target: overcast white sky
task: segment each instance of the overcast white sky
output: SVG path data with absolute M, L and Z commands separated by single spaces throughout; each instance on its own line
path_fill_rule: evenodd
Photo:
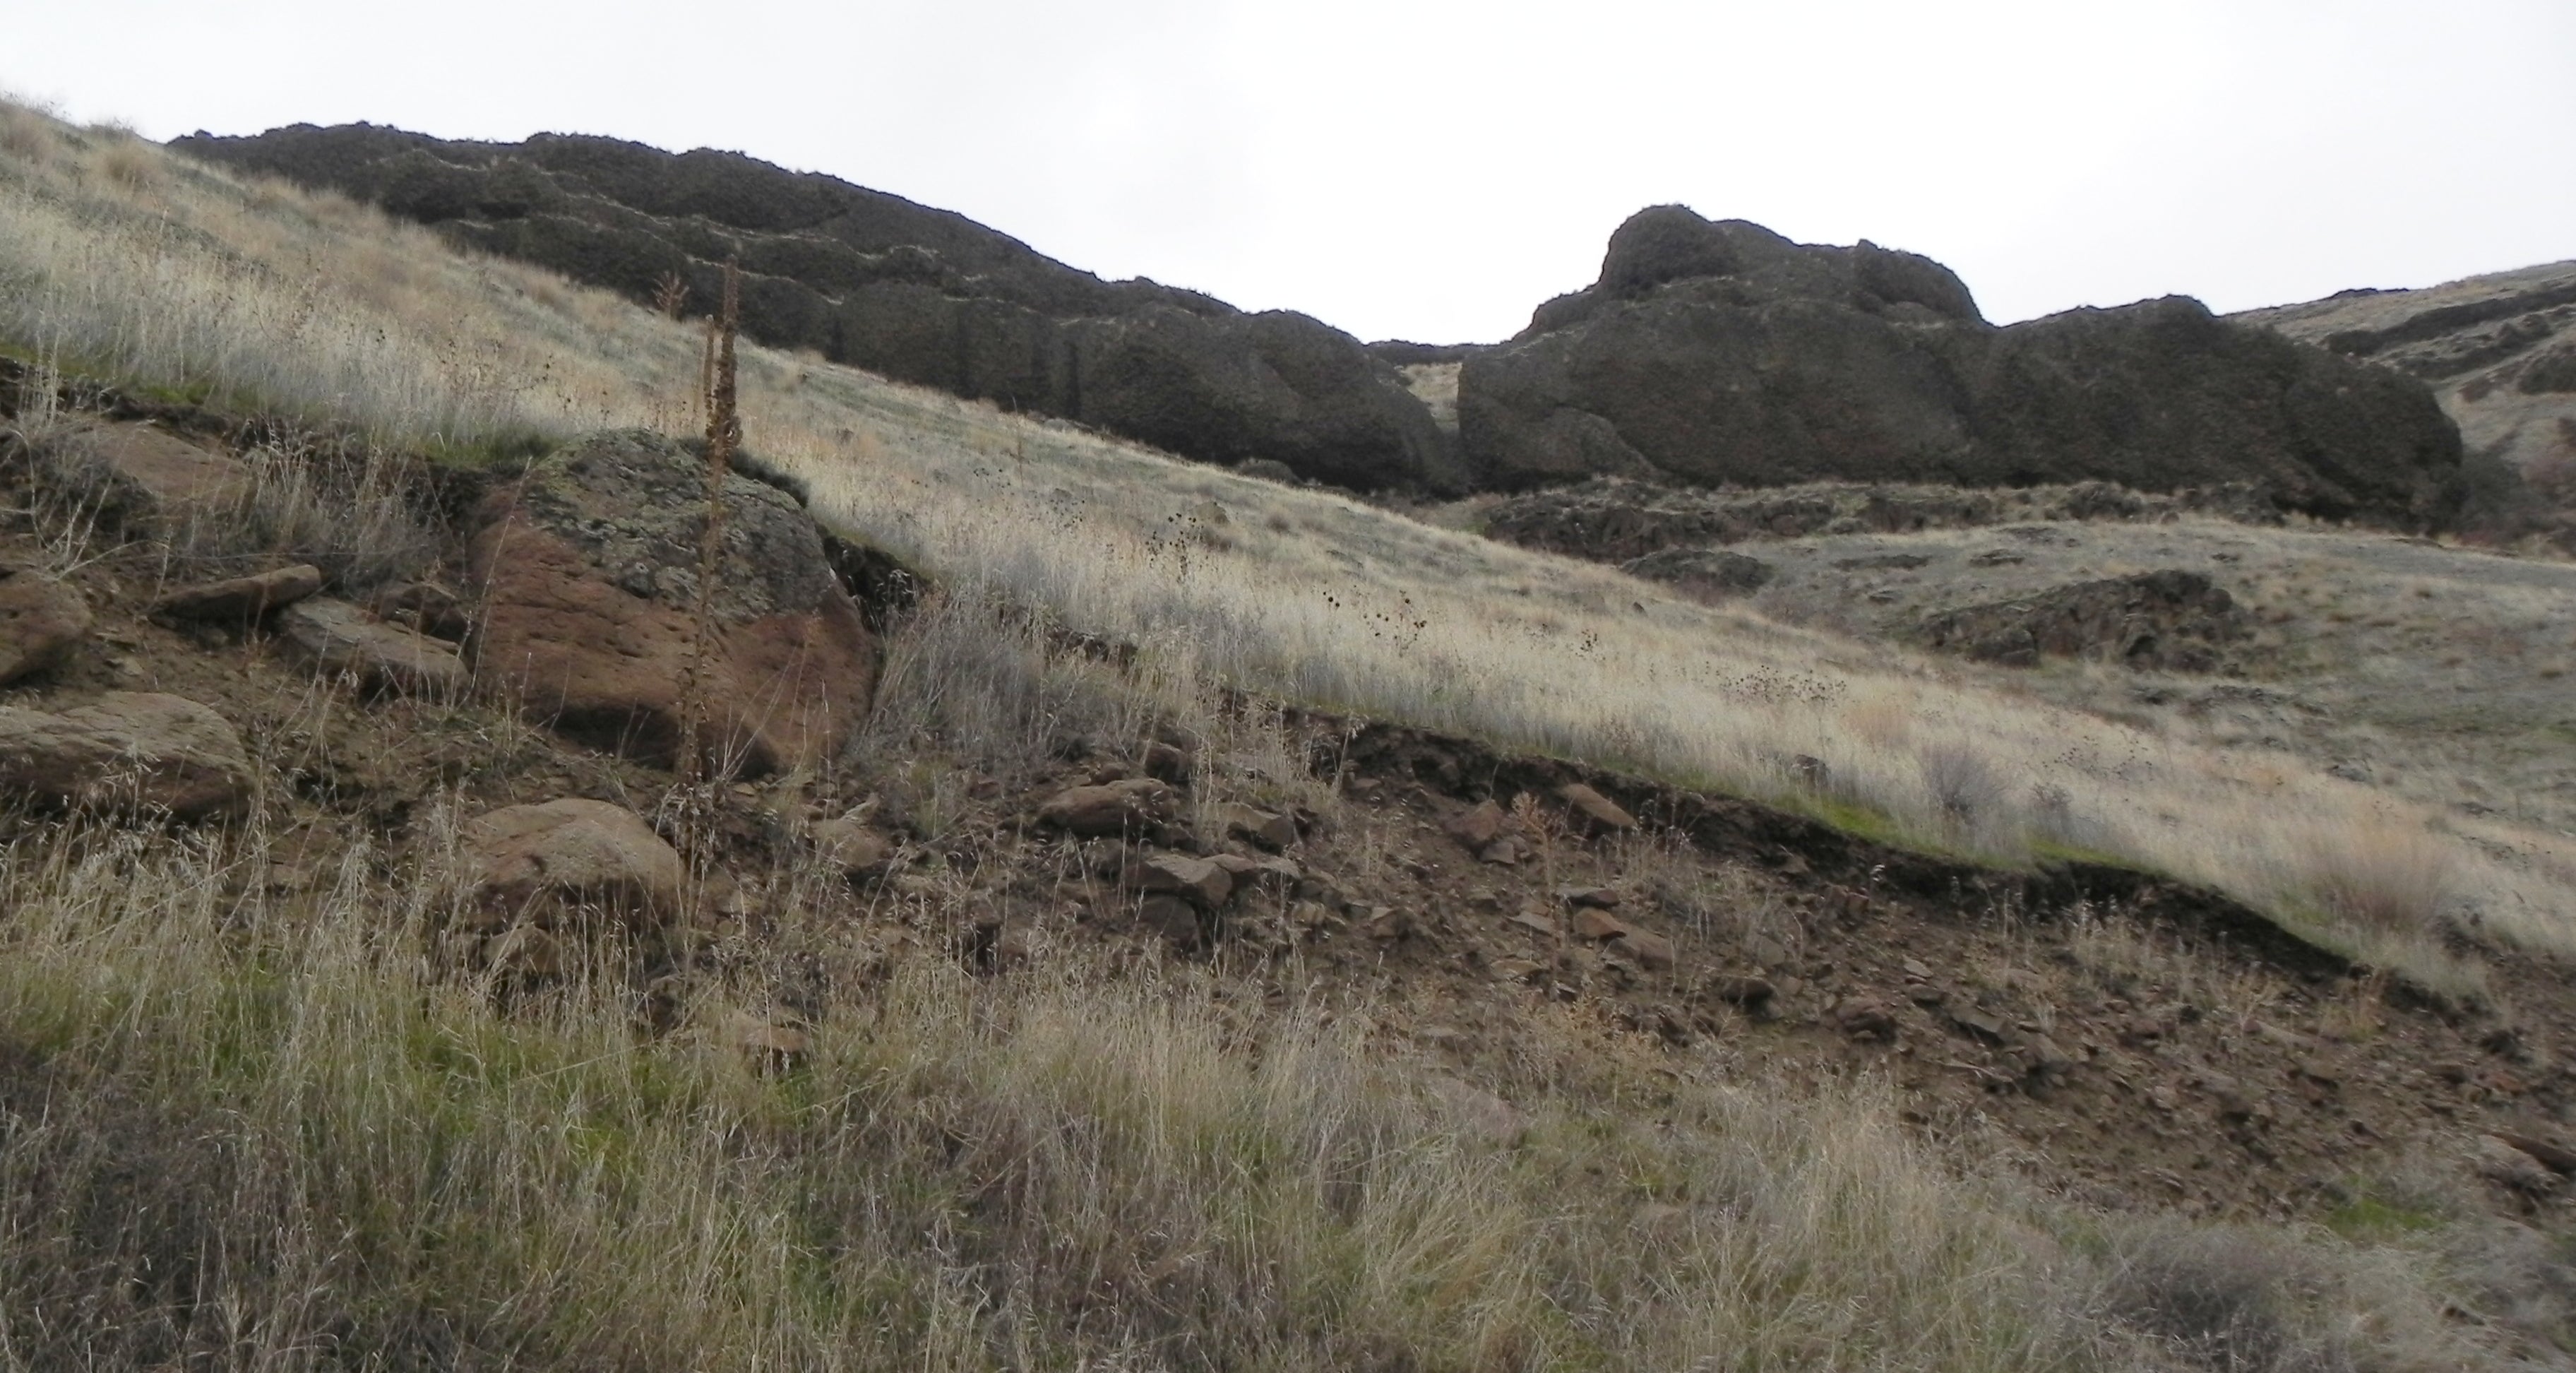
M 512 139 L 547 130 L 612 134 L 672 148 L 727 147 L 963 212 L 1081 268 L 1202 288 L 1247 308 L 1297 307 L 1365 337 L 1487 341 L 1517 331 L 1538 301 L 1592 280 L 1609 230 L 1641 205 L 1675 201 L 1817 242 L 1873 239 L 1947 261 L 1998 321 L 2178 291 L 2230 310 L 2576 257 L 2576 0 L 1974 0 L 1712 1 L 1520 0 L 723 0 L 454 0 L 408 5 L 326 0 L 0 0 L 0 86 L 84 120 L 122 119 L 151 136 L 365 120 L 449 136 Z

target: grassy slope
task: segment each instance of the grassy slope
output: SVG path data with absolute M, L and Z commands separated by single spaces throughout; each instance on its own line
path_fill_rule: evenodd
M 1173 672 L 1833 812 L 1818 800 L 1884 815 L 1917 842 L 2015 860 L 2041 844 L 2076 843 L 2209 883 L 2439 986 L 2474 983 L 2425 936 L 2426 910 L 2392 924 L 2343 919 L 2330 894 L 2397 833 L 2441 853 L 2442 895 L 2475 908 L 2486 928 L 2541 949 L 2576 950 L 2576 848 L 2547 835 L 2514 836 L 2537 860 L 2513 862 L 2439 832 L 2426 809 L 2323 774 L 2245 759 L 1991 689 L 1934 664 L 1682 600 L 1613 572 L 1433 528 L 1333 494 L 1281 487 L 803 359 L 751 350 L 744 399 L 754 447 L 811 478 L 821 512 L 951 581 L 982 583 L 1085 631 L 1147 644 Z M 342 201 L 236 185 L 208 170 L 171 164 L 119 175 L 101 150 L 22 163 L 0 212 L 12 254 L 7 333 L 48 351 L 177 388 L 230 389 L 420 443 L 465 444 L 612 422 L 685 426 L 698 342 L 689 329 L 513 264 L 458 259 L 431 236 Z M 1804 753 L 1828 762 L 1837 794 L 1805 796 L 1789 760 Z M 1965 755 L 1983 777 L 1970 808 L 1936 775 Z
M 1525 1134 L 1311 1017 L 1242 1018 L 1210 987 L 1103 978 L 1077 966 L 992 987 L 916 969 L 829 1022 L 806 1069 L 767 1077 L 697 1036 L 640 1041 L 614 987 L 579 988 L 506 1011 L 422 959 L 445 898 L 436 866 L 350 853 L 338 880 L 304 897 L 270 897 L 258 827 L 216 838 L 60 832 L 15 844 L 0 871 L 0 1366 L 403 1366 L 762 1367 L 2129 1367 L 2190 1352 L 2158 1336 L 2192 1335 L 2277 1366 L 2356 1353 L 2387 1366 L 2453 1367 L 2476 1354 L 2414 1250 L 2287 1234 L 2111 1228 L 1964 1182 L 1908 1145 L 1873 1095 L 1734 1081 L 1723 1063 L 1627 1062 L 1569 1023 L 1562 1059 L 1532 1065 Z M 1998 769 L 2106 727 L 1873 664 L 1839 642 L 1677 604 L 1613 576 L 1444 534 L 1333 497 L 1266 487 L 791 359 L 754 357 L 754 442 L 803 466 L 831 510 L 938 570 L 1138 641 L 1178 690 L 1217 676 L 1556 750 L 1771 790 L 1770 750 L 1814 745 L 1932 839 L 1919 776 L 1870 756 L 1874 719 L 1996 750 Z M 466 261 L 346 203 L 236 185 L 130 144 L 0 111 L 0 335 L 43 356 L 192 394 L 285 406 L 401 444 L 459 447 L 603 422 L 687 422 L 663 408 L 695 368 L 694 339 L 623 305 L 502 264 Z M 2176 755 L 2165 766 L 2199 788 L 2224 787 L 2224 758 Z M 788 931 L 829 962 L 848 930 Z M 1223 526 L 1182 528 L 1204 497 L 1227 506 Z M 2004 822 L 1970 839 L 2007 850 L 2022 841 Z M 2305 781 L 2326 815 L 2345 792 Z

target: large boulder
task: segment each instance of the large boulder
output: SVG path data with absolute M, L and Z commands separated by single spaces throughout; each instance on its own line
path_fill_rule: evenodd
M 255 777 L 239 736 L 221 716 L 197 702 L 166 694 L 115 692 L 59 713 L 0 706 L 0 795 L 47 810 L 166 814 L 186 821 L 239 811 L 252 797 Z
M 2196 302 L 2175 298 L 1997 328 L 1984 322 L 1960 281 L 1936 262 L 1863 243 L 1851 249 L 1800 245 L 1740 220 L 1713 224 L 1678 206 L 1641 211 L 1616 233 L 1595 286 L 1543 305 L 1521 336 L 1464 359 L 1457 402 L 1465 457 L 1481 484 L 1514 489 L 1607 473 L 1696 486 L 1776 486 L 1823 479 L 1998 486 L 2105 480 L 2156 493 L 2255 482 L 2282 508 L 2421 524 L 2443 520 L 2458 497 L 2460 438 L 2422 385 L 2211 314 Z
M 670 439 L 644 430 L 591 435 L 492 494 L 475 513 L 468 563 L 481 608 L 469 649 L 477 687 L 514 698 L 527 715 L 579 739 L 668 766 L 676 761 L 683 730 L 684 697 L 697 644 L 698 568 L 706 485 L 705 463 Z M 872 701 L 877 667 L 876 643 L 826 561 L 819 531 L 792 496 L 734 473 L 723 486 L 723 540 L 712 597 L 712 649 L 698 668 L 702 745 L 720 770 L 752 776 L 820 762 L 837 753 Z
M 187 137 L 174 145 L 196 156 L 338 190 L 428 224 L 473 249 L 518 258 L 645 302 L 669 279 L 685 283 L 692 305 L 717 298 L 719 263 L 736 257 L 744 273 L 743 324 L 750 337 L 781 347 L 811 347 L 831 360 L 1004 405 L 1078 420 L 1203 461 L 1279 460 L 1303 476 L 1355 487 L 1464 488 L 1454 444 L 1392 366 L 1345 333 L 1287 311 L 1248 315 L 1208 296 L 1144 280 L 1105 282 L 968 219 L 816 174 L 799 174 L 737 154 L 701 150 L 676 154 L 606 138 L 547 135 L 512 145 L 450 141 L 362 125 L 284 128 L 251 138 Z

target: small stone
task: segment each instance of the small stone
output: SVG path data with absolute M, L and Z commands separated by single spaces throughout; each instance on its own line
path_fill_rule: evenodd
M 1171 787 L 1158 779 L 1139 778 L 1093 786 L 1072 787 L 1055 795 L 1039 807 L 1038 821 L 1086 837 L 1114 835 L 1170 818 L 1175 800 Z
M 1410 912 L 1401 909 L 1384 907 L 1373 907 L 1362 928 L 1369 938 L 1382 942 L 1392 942 L 1406 938 L 1414 932 L 1415 925 Z
M 454 642 L 463 640 L 471 627 L 462 598 L 455 592 L 434 582 L 399 582 L 380 589 L 370 601 L 371 608 L 381 618 L 438 639 Z
M 1274 853 L 1294 845 L 1298 837 L 1297 827 L 1290 817 L 1237 803 L 1222 807 L 1220 821 L 1224 833 L 1230 836 L 1239 836 Z
M 1121 885 L 1132 889 L 1183 896 L 1209 909 L 1223 904 L 1232 893 L 1233 879 L 1226 869 L 1211 861 L 1172 853 L 1152 855 L 1129 864 L 1121 874 Z
M 1597 828 L 1609 831 L 1626 831 L 1635 829 L 1638 822 L 1628 812 L 1588 785 L 1581 783 L 1568 783 L 1555 790 L 1559 799 Z
M 680 910 L 686 870 L 678 854 L 633 812 L 609 803 L 579 798 L 567 798 L 539 804 L 507 807 L 481 815 L 464 826 L 462 841 L 468 871 L 465 885 L 478 916 L 489 927 L 519 922 L 548 923 L 566 909 L 599 909 L 637 923 L 665 920 Z
M 56 579 L 32 572 L 0 570 L 0 684 L 59 666 L 90 631 L 94 620 L 86 601 L 77 589 Z
M 296 564 L 259 573 L 169 590 L 151 603 L 148 613 L 160 619 L 244 626 L 271 611 L 317 595 L 324 581 L 320 569 L 308 564 Z
M 1508 814 L 1490 798 L 1470 809 L 1449 818 L 1441 828 L 1470 851 L 1483 851 L 1494 845 L 1503 834 L 1509 823 Z
M 1834 1024 L 1849 1037 L 1889 1042 L 1897 1037 L 1899 1023 L 1893 1010 L 1884 1003 L 1872 999 L 1852 998 L 1838 1005 L 1833 1012 Z
M 853 819 L 837 818 L 814 822 L 808 829 L 807 836 L 820 860 L 847 877 L 855 878 L 881 873 L 895 851 L 893 841 Z
M 1929 979 L 1932 971 L 1924 964 L 1912 958 L 1908 958 L 1902 961 L 1902 969 L 1908 976 L 1918 979 Z
M 1632 932 L 1629 925 L 1599 908 L 1585 907 L 1574 912 L 1572 924 L 1575 935 L 1588 940 L 1608 940 L 1618 938 Z
M 1180 896 L 1156 894 L 1145 897 L 1139 908 L 1140 918 L 1145 925 L 1159 934 L 1176 948 L 1190 950 L 1200 947 L 1205 938 L 1205 927 L 1198 909 Z
M 1778 992 L 1773 983 L 1761 977 L 1741 976 L 1720 976 L 1705 984 L 1701 992 L 1707 999 L 1748 1010 L 1758 1009 L 1771 1001 Z
M 468 675 L 460 658 L 449 646 L 418 633 L 379 621 L 360 607 L 344 601 L 316 597 L 298 601 L 278 613 L 276 624 L 279 634 L 308 660 L 327 672 L 353 674 L 367 691 L 390 691 L 410 695 L 453 698 L 462 694 Z
M 1492 974 L 1497 981 L 1516 983 L 1525 983 L 1543 971 L 1546 965 L 1526 958 L 1504 958 L 1490 965 Z
M 2007 1027 L 2001 1019 L 1976 1009 L 1964 1009 L 1952 1012 L 1950 1019 L 1959 1027 L 1976 1037 L 1991 1043 L 2001 1043 L 2005 1039 Z
M 1295 902 L 1289 910 L 1289 919 L 1295 924 L 1311 931 L 1321 929 L 1338 921 L 1331 907 L 1321 902 L 1308 900 Z
M 1525 908 L 1512 916 L 1511 923 L 1544 937 L 1555 938 L 1564 933 L 1563 927 L 1546 912 L 1532 908 Z
M 1478 851 L 1479 861 L 1489 864 L 1508 866 L 1518 865 L 1523 852 L 1517 841 L 1509 837 L 1502 837 Z
M 1744 944 L 1747 955 L 1758 965 L 1767 969 L 1776 970 L 1789 964 L 1793 958 L 1788 948 L 1778 941 L 1762 934 L 1754 934 L 1747 937 Z
M 1196 767 L 1196 751 L 1174 743 L 1158 740 L 1147 744 L 1142 761 L 1143 767 L 1148 776 L 1175 785 L 1187 785 Z
M 1676 950 L 1671 941 L 1662 936 L 1631 928 L 1619 935 L 1611 944 L 1612 951 L 1625 955 L 1642 968 L 1649 970 L 1664 970 L 1672 968 L 1676 961 Z
M 1622 895 L 1617 889 L 1604 886 L 1571 885 L 1558 887 L 1556 895 L 1560 901 L 1572 906 L 1608 909 L 1616 908 L 1621 902 Z

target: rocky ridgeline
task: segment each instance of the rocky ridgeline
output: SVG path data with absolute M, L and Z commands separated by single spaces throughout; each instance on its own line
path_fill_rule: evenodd
M 2417 524 L 2447 520 L 2461 502 L 2459 436 L 2421 384 L 2213 314 L 2179 296 L 2108 310 L 2084 309 L 1999 329 L 1983 321 L 1963 283 L 1934 261 L 1864 243 L 1850 249 L 1800 245 L 1744 221 L 1710 222 L 1679 206 L 1640 211 L 1615 233 L 1596 284 L 1541 306 L 1522 335 L 1464 359 L 1457 399 L 1462 442 L 1480 484 L 1514 490 L 1604 473 L 1678 484 L 1773 486 L 1824 479 L 1991 488 L 2101 480 L 2152 493 L 2255 482 L 2281 507 L 2332 517 L 2363 516 Z
M 736 154 L 701 150 L 677 155 L 607 138 L 544 135 L 519 144 L 453 142 L 363 125 L 285 128 L 253 138 L 194 136 L 175 145 L 199 157 L 343 191 L 439 229 L 460 245 L 541 265 L 639 300 L 651 300 L 667 277 L 686 283 L 692 303 L 717 299 L 721 263 L 738 256 L 745 274 L 742 326 L 754 339 L 957 394 L 1081 422 L 1204 461 L 1277 460 L 1307 478 L 1352 488 L 1464 489 L 1456 451 L 1392 369 L 1350 336 L 1294 311 L 1245 313 L 1205 295 L 1140 280 L 1107 283 L 960 216 L 819 175 L 797 174 Z
M 1519 490 L 1609 473 L 1677 485 L 1767 487 L 1829 479 L 1991 488 L 2100 480 L 2152 492 L 2249 484 L 2280 508 L 2417 525 L 2445 523 L 2462 503 L 2459 436 L 2420 382 L 2169 299 L 1994 328 L 1955 275 L 1926 257 L 1878 248 L 1801 246 L 1748 222 L 1711 222 L 1674 205 L 1641 211 L 1613 235 L 1596 285 L 1542 305 L 1523 334 L 1495 346 L 1369 345 L 1295 312 L 1244 313 L 1209 297 L 1143 280 L 1107 283 L 955 214 L 727 152 L 668 153 L 613 139 L 549 135 L 514 144 L 458 142 L 361 125 L 177 140 L 189 154 L 363 197 L 474 248 L 532 262 L 646 302 L 673 279 L 698 303 L 714 299 L 718 264 L 737 255 L 747 273 L 743 323 L 753 338 L 955 393 L 1078 421 L 1206 462 L 1277 462 L 1302 478 L 1363 490 Z

